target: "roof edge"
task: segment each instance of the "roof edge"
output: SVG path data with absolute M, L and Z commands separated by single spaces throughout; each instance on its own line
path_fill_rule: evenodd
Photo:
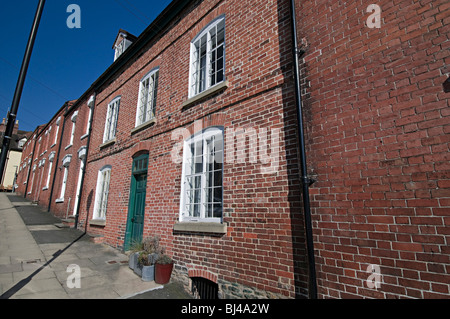
M 135 55 L 149 42 L 158 34 L 183 10 L 191 3 L 197 0 L 173 0 L 153 21 L 118 59 L 101 75 L 95 80 L 92 84 L 76 101 L 73 105 L 68 108 L 66 114 L 70 112 L 75 108 L 78 107 L 82 100 L 86 98 L 90 94 L 96 91 L 107 82 L 109 78 L 113 76 L 118 71 Z

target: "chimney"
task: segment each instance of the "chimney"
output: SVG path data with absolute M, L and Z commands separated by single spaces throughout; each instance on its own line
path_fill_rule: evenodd
M 6 130 L 6 125 L 5 118 L 3 118 L 2 123 L 0 125 L 0 132 L 5 132 Z
M 6 130 L 6 120 L 4 117 L 0 125 L 0 132 L 5 132 Z M 13 133 L 11 134 L 17 134 L 19 127 L 19 123 L 18 119 L 15 123 L 13 130 Z
M 13 135 L 18 133 L 19 126 L 19 122 L 20 121 L 16 120 L 13 130 Z

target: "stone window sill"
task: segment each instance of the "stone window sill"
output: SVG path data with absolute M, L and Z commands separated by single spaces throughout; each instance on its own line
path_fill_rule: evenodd
M 108 141 L 107 141 L 100 145 L 100 149 L 105 148 L 111 145 L 115 144 L 116 140 L 116 138 L 115 138 L 113 139 L 112 139 Z
M 227 225 L 224 223 L 217 223 L 197 222 L 180 222 L 175 224 L 173 230 L 179 232 L 200 232 L 205 233 L 222 234 L 226 234 L 227 232 Z
M 154 118 L 144 123 L 139 125 L 131 130 L 131 135 L 132 135 L 151 126 L 155 124 L 156 122 L 156 118 Z
M 219 91 L 226 89 L 229 85 L 228 81 L 223 81 L 222 83 L 218 84 L 203 92 L 192 97 L 187 100 L 182 104 L 182 108 L 187 108 L 200 101 L 201 100 L 205 99 L 218 92 Z
M 93 219 L 89 221 L 89 225 L 99 226 L 104 227 L 106 226 L 106 220 L 97 219 Z

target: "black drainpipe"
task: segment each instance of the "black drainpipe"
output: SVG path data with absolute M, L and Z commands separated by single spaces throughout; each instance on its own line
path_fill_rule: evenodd
M 81 202 L 83 191 L 83 190 L 85 175 L 87 168 L 87 158 L 88 158 L 90 142 L 92 130 L 92 122 L 95 110 L 96 98 L 96 93 L 94 93 L 93 96 L 93 104 L 91 108 L 90 116 L 88 120 L 88 135 L 86 145 L 86 155 L 84 159 L 83 158 L 84 166 L 83 171 L 82 173 L 80 191 L 76 210 L 77 214 L 75 217 L 74 228 L 77 229 L 78 224 L 78 220 L 80 213 Z M 87 212 L 86 223 L 88 222 L 88 214 Z
M 52 211 L 51 210 L 51 207 L 54 190 L 55 182 L 58 169 L 59 165 L 59 161 L 62 144 L 62 142 L 64 134 L 66 118 L 66 114 L 68 110 L 68 106 L 69 102 L 66 102 L 65 109 L 65 110 L 62 116 L 65 118 L 61 119 L 61 121 L 63 121 L 62 127 L 60 135 L 61 137 L 59 140 L 58 153 L 57 153 L 54 171 L 55 172 L 53 178 L 51 185 L 50 195 L 49 199 L 48 212 Z
M 297 111 L 297 116 L 299 140 L 299 145 L 301 156 L 301 176 L 305 222 L 307 251 L 309 270 L 309 299 L 317 299 L 317 287 L 315 265 L 314 248 L 312 228 L 311 214 L 309 192 L 309 187 L 314 181 L 307 176 L 307 169 L 305 145 L 302 105 L 300 80 L 299 65 L 299 56 L 303 55 L 304 51 L 299 50 L 297 38 L 297 30 L 295 12 L 295 0 L 290 0 L 291 9 L 293 46 L 294 62 L 295 90 Z

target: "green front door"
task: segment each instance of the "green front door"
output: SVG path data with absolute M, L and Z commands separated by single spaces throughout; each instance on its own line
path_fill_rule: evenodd
M 133 243 L 142 241 L 143 230 L 144 226 L 145 206 L 146 195 L 147 177 L 148 155 L 143 155 L 133 160 L 133 170 L 131 180 L 131 186 L 129 207 L 127 227 L 127 232 L 125 240 L 125 250 L 128 250 Z

